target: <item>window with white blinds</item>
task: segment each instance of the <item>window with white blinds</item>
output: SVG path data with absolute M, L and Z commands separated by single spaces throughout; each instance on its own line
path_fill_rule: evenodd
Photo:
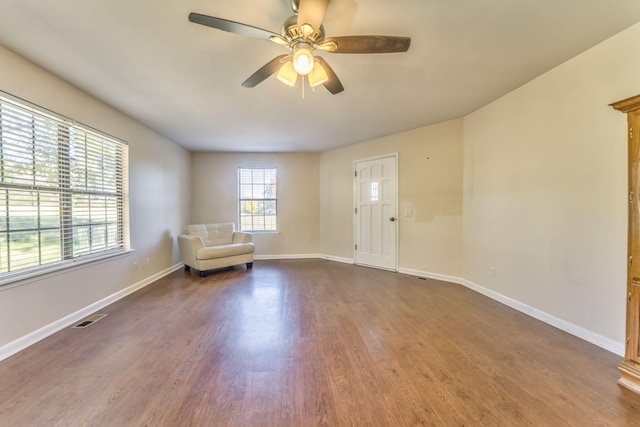
M 240 230 L 251 231 L 277 231 L 277 170 L 274 168 L 259 168 L 253 169 L 239 168 L 238 173 L 239 197 L 239 226 Z
M 0 280 L 48 269 L 91 257 L 125 250 L 126 240 L 127 184 L 128 148 L 125 143 L 28 104 L 0 95 Z

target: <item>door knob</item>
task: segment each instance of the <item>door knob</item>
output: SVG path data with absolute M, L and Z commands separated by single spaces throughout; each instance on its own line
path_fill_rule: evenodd
M 392 222 L 393 222 L 397 219 L 395 217 L 391 217 L 390 220 Z

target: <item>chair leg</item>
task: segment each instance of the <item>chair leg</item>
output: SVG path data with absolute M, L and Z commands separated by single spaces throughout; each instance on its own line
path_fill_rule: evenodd
M 200 274 L 199 272 L 200 277 L 206 277 L 206 275 L 207 275 L 205 271 L 200 271 Z
M 248 263 L 246 265 L 247 269 L 251 269 L 253 266 L 253 262 Z
M 185 265 L 184 269 L 187 273 L 188 272 L 191 270 L 191 267 L 187 265 Z

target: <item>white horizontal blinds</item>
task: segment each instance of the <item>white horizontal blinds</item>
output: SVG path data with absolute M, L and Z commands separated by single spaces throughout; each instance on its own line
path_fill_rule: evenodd
M 252 231 L 277 231 L 277 170 L 274 168 L 265 169 L 261 168 L 259 169 L 239 169 L 239 195 L 240 229 Z
M 69 122 L 0 96 L 0 275 L 69 261 L 76 257 L 124 247 L 123 230 L 123 185 L 126 181 L 126 145 L 78 127 Z
M 123 222 L 123 182 L 125 181 L 123 163 L 124 156 L 123 145 L 82 129 L 73 129 L 70 133 L 70 146 L 69 150 L 70 166 L 70 186 L 73 236 L 66 236 L 73 239 L 73 256 L 75 257 L 124 247 Z
M 53 119 L 4 101 L 0 101 L 0 134 L 2 143 L 0 147 L 0 262 L 0 273 L 8 272 L 60 261 L 64 258 L 61 247 L 60 180 L 64 167 L 60 153 L 60 139 L 64 138 L 66 127 Z

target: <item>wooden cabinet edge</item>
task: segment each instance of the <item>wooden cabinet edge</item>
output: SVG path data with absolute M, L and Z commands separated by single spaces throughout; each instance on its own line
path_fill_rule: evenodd
M 640 340 L 640 330 L 639 319 L 640 307 L 638 299 L 640 295 L 640 289 L 633 284 L 633 272 L 638 266 L 631 264 L 632 257 L 640 259 L 640 253 L 638 253 L 638 246 L 632 243 L 637 236 L 638 229 L 631 229 L 639 225 L 632 221 L 632 208 L 636 206 L 637 200 L 632 194 L 640 195 L 638 188 L 638 182 L 635 178 L 639 167 L 637 156 L 632 158 L 631 153 L 638 153 L 639 145 L 637 124 L 639 119 L 640 105 L 640 94 L 611 104 L 609 105 L 617 110 L 627 114 L 629 162 L 628 166 L 630 207 L 628 220 L 629 224 L 628 245 L 627 284 L 626 288 L 627 292 L 625 340 L 626 346 L 624 359 L 619 365 L 620 378 L 618 384 L 640 395 L 640 361 L 638 353 L 638 340 Z M 634 136 L 634 127 L 636 131 Z
M 622 377 L 618 380 L 618 384 L 636 393 L 640 394 L 640 365 L 632 361 L 624 360 L 618 367 Z
M 619 111 L 626 113 L 633 111 L 640 108 L 640 94 L 608 105 Z

